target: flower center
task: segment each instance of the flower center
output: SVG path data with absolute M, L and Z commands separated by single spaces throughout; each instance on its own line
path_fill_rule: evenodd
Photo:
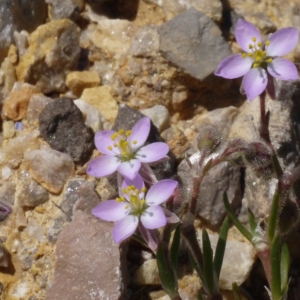
M 243 53 L 242 56 L 244 58 L 248 56 L 248 57 L 252 58 L 253 62 L 252 67 L 256 68 L 260 67 L 266 69 L 267 65 L 272 62 L 272 58 L 268 56 L 265 50 L 265 47 L 269 45 L 271 41 L 267 40 L 264 45 L 260 42 L 256 42 L 256 38 L 254 36 L 252 39 L 253 44 L 249 44 L 249 50 L 251 50 L 247 53 Z
M 133 141 L 131 145 L 130 144 L 127 139 L 131 134 L 131 131 L 129 130 L 125 132 L 123 129 L 122 129 L 117 132 L 116 132 L 111 135 L 111 139 L 114 143 L 113 144 L 113 148 L 112 146 L 108 146 L 108 150 L 114 151 L 114 147 L 115 148 L 119 149 L 120 154 L 118 156 L 122 162 L 129 161 L 135 158 L 136 150 L 134 149 L 134 145 L 137 144 L 137 141 Z
M 142 217 L 141 216 L 147 208 L 146 202 L 143 198 L 144 195 L 146 191 L 146 188 L 142 188 L 142 190 L 141 191 L 134 186 L 133 185 L 122 189 L 122 191 L 124 195 L 128 195 L 129 201 L 128 205 L 124 209 L 129 209 L 130 208 L 132 216 L 133 215 L 138 217 Z M 126 201 L 124 197 L 119 197 L 121 198 L 116 198 L 116 201 L 119 202 Z M 142 193 L 142 198 L 141 196 Z

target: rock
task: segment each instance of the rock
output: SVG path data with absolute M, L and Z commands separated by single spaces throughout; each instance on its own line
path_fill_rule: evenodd
M 46 0 L 46 1 L 50 6 L 50 14 L 53 20 L 66 19 L 70 19 L 74 21 L 76 21 L 80 16 L 80 12 L 83 10 L 84 6 L 84 0 L 66 0 L 62 2 L 58 0 Z
M 112 123 L 115 121 L 118 111 L 118 105 L 116 101 L 113 96 L 113 91 L 112 87 L 108 86 L 99 86 L 101 87 L 88 88 L 84 90 L 80 98 L 96 108 L 104 118 L 108 121 Z
M 7 98 L 7 97 L 12 89 L 17 79 L 16 76 L 15 66 L 12 64 L 9 58 L 10 57 L 6 57 L 2 63 L 0 73 L 1 71 L 1 83 L 3 84 L 2 93 L 4 99 Z
M 226 215 L 226 212 L 223 201 L 223 196 L 224 192 L 227 192 L 228 198 L 233 209 L 240 207 L 242 194 L 240 182 L 241 178 L 241 172 L 240 167 L 235 166 L 228 162 L 224 162 L 212 168 L 209 171 L 204 178 L 200 187 L 197 200 L 197 207 L 199 216 L 207 221 L 211 226 L 215 227 L 220 225 Z M 178 167 L 178 175 L 182 183 L 182 189 L 185 201 L 189 201 L 191 198 L 193 187 L 193 172 L 187 162 L 183 160 Z M 200 157 L 200 153 L 196 153 L 189 158 L 190 162 L 196 165 Z M 181 210 L 184 205 L 186 203 L 181 203 Z
M 126 249 L 124 244 L 120 247 L 114 243 L 111 235 L 112 223 L 101 221 L 82 211 L 78 211 L 75 215 L 74 219 L 64 230 L 59 237 L 56 246 L 56 262 L 53 283 L 48 287 L 45 300 L 56 299 L 72 300 L 115 299 L 126 300 L 126 288 L 127 284 L 126 269 Z
M 46 3 L 42 0 L 31 1 L 31 0 L 20 1 L 12 0 L 1 0 L 0 3 L 0 33 L 1 31 L 0 40 L 0 61 L 2 62 L 7 53 L 9 47 L 13 42 L 13 35 L 14 31 L 18 31 L 25 30 L 31 32 L 38 26 L 43 23 L 44 23 L 47 17 L 47 7 Z
M 170 115 L 168 110 L 165 106 L 161 105 L 156 105 L 151 108 L 142 110 L 141 109 L 141 113 L 149 117 L 153 123 L 157 128 L 159 131 L 160 132 L 161 132 L 170 126 Z
M 60 98 L 47 104 L 39 117 L 39 129 L 44 140 L 48 142 L 53 149 L 69 154 L 76 163 L 84 163 L 89 159 L 94 147 L 94 143 L 93 141 L 94 135 L 91 129 L 85 126 L 83 116 L 81 112 L 70 98 Z
M 2 127 L 3 133 L 3 137 L 7 139 L 11 138 L 13 137 L 15 133 L 14 122 L 12 121 L 3 121 Z
M 70 180 L 67 188 L 63 198 L 59 205 L 63 212 L 67 214 L 71 219 L 76 210 L 82 210 L 90 212 L 92 208 L 98 205 L 100 201 L 100 199 L 95 190 L 90 182 L 84 179 L 78 178 Z
M 3 184 L 0 189 L 0 196 L 1 202 L 9 207 L 13 207 L 14 205 L 15 200 L 16 184 L 11 182 L 7 182 Z
M 71 21 L 66 19 L 62 20 L 53 21 L 41 26 L 30 35 L 29 40 L 29 46 L 25 54 L 20 57 L 20 60 L 16 70 L 18 80 L 22 82 L 27 82 L 36 85 L 41 89 L 43 93 L 62 92 L 65 90 L 65 76 L 71 71 L 76 68 L 80 54 L 79 39 L 79 28 Z
M 30 99 L 27 110 L 27 113 L 26 118 L 29 124 L 37 126 L 40 113 L 41 113 L 48 103 L 49 103 L 55 100 L 54 99 L 47 97 L 42 94 L 34 94 Z
M 9 265 L 9 257 L 8 253 L 6 249 L 3 245 L 1 241 L 0 243 L 0 267 L 2 267 L 7 268 Z
M 103 129 L 103 124 L 105 121 L 104 117 L 100 114 L 98 110 L 95 109 L 95 107 L 89 104 L 86 101 L 79 99 L 75 100 L 74 99 L 74 104 L 78 107 L 83 115 L 85 122 L 86 127 L 90 127 L 93 131 L 95 133 L 98 131 Z
M 134 274 L 132 279 L 132 283 L 138 285 L 160 285 L 161 283 L 158 272 L 156 259 L 149 259 L 144 262 L 138 269 Z
M 5 180 L 9 179 L 12 174 L 12 170 L 11 168 L 6 166 L 7 167 L 3 167 L 1 171 L 2 178 Z
M 66 86 L 75 94 L 73 95 L 79 96 L 81 95 L 83 90 L 87 88 L 95 87 L 100 85 L 100 78 L 97 72 L 95 71 L 75 71 L 69 73 L 66 78 Z
M 202 80 L 212 74 L 217 68 L 219 63 L 226 57 L 232 54 L 228 44 L 221 35 L 221 31 L 213 21 L 200 12 L 193 8 L 191 8 L 169 21 L 160 26 L 158 30 L 160 37 L 160 51 L 165 58 L 197 79 Z
M 59 152 L 50 148 L 45 148 L 43 149 L 28 151 L 24 154 L 25 159 L 29 164 L 29 171 L 34 180 L 35 180 L 44 187 L 44 188 L 53 193 L 59 193 L 62 189 L 69 176 L 74 173 L 74 165 L 72 159 L 69 155 Z
M 134 56 L 146 57 L 157 54 L 159 47 L 159 36 L 157 31 L 157 27 L 153 25 L 148 25 L 150 26 L 145 26 L 140 29 L 133 40 L 129 50 L 129 53 Z
M 238 230 L 234 228 L 229 231 L 228 238 L 226 244 L 225 252 L 219 281 L 219 285 L 221 289 L 228 290 L 232 290 L 232 285 L 235 281 L 238 286 L 239 286 L 248 278 L 256 257 L 255 251 L 253 247 L 242 235 L 236 231 Z M 209 234 L 209 237 L 213 251 L 215 251 L 218 239 L 218 234 Z M 199 242 L 202 248 L 202 230 L 198 229 L 197 232 Z
M 15 121 L 20 120 L 22 120 L 26 115 L 28 104 L 32 95 L 39 93 L 40 93 L 40 89 L 38 87 L 25 83 L 15 83 L 13 89 L 5 100 L 4 102 L 3 109 L 3 113 L 6 117 L 11 119 Z
M 19 190 L 17 197 L 18 201 L 18 205 L 22 207 L 35 207 L 44 203 L 49 200 L 49 195 L 46 189 L 39 185 L 36 181 L 32 180 L 27 172 L 22 172 L 20 177 L 21 187 Z
M 188 98 L 188 92 L 186 88 L 187 87 L 181 86 L 177 86 L 172 95 L 172 107 L 177 110 L 182 108 L 184 103 Z

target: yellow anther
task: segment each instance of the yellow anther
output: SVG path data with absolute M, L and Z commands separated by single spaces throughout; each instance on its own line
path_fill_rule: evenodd
M 135 140 L 132 142 L 135 146 L 137 143 L 137 141 Z
M 123 194 L 127 194 L 127 188 L 123 188 L 122 190 Z
M 145 193 L 147 189 L 144 187 L 140 190 L 144 193 Z
M 252 53 L 248 53 L 248 55 L 247 53 L 248 57 L 252 57 L 253 56 Z
M 253 47 L 253 45 L 251 44 L 249 44 L 249 49 L 252 49 Z
M 129 131 L 126 131 L 125 135 L 127 136 L 127 137 L 131 135 L 131 130 L 127 130 Z
M 135 189 L 135 194 L 138 195 L 139 195 L 139 190 L 137 189 Z
M 266 61 L 269 63 L 271 63 L 273 59 L 271 58 L 270 58 Z
M 130 207 L 127 205 L 123 208 L 128 209 Z
M 115 143 L 112 145 L 115 147 L 119 146 Z
M 121 201 L 125 201 L 125 198 L 122 196 L 120 197 Z
M 266 51 L 263 51 L 262 54 L 264 57 L 266 55 Z
M 143 199 L 140 200 L 140 201 L 142 205 L 145 204 L 146 201 Z
M 126 156 L 127 152 L 125 151 L 121 152 L 122 157 L 123 156 Z
M 115 200 L 117 201 L 115 202 L 121 202 L 121 200 L 118 196 Z
M 267 46 L 270 44 L 270 40 L 267 40 L 265 43 L 266 47 Z
M 256 64 L 255 62 L 253 65 L 253 68 L 257 68 L 258 66 L 257 62 Z
M 255 42 L 256 42 L 257 38 L 256 40 L 256 37 L 252 37 L 252 41 Z
M 257 44 L 258 47 L 261 47 L 262 45 L 261 41 L 260 43 L 259 41 Z
M 121 129 L 117 132 L 121 135 L 124 133 L 124 129 Z
M 109 137 L 114 141 L 117 137 L 118 135 L 116 132 L 114 133 Z
M 111 146 L 106 147 L 110 150 L 114 149 L 111 147 L 113 146 Z
M 243 53 L 242 56 L 242 58 L 246 58 L 247 54 L 245 53 Z

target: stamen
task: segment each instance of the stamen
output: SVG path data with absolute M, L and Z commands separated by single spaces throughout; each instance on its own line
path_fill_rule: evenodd
M 111 139 L 114 140 L 116 139 L 118 134 L 116 132 L 111 135 Z
M 253 45 L 251 44 L 249 44 L 249 49 L 253 49 Z
M 257 62 L 256 64 L 255 62 L 253 65 L 253 68 L 257 68 L 258 66 Z
M 127 137 L 131 135 L 131 130 L 127 130 L 129 131 L 126 131 L 125 135 L 127 136 Z
M 267 40 L 265 43 L 266 46 L 269 46 L 270 44 L 270 40 Z
M 258 47 L 261 47 L 262 45 L 261 41 L 260 43 L 259 41 L 257 44 Z
M 132 142 L 135 146 L 137 143 L 137 141 L 135 140 Z
M 255 42 L 256 42 L 257 38 L 256 40 L 256 37 L 252 37 L 252 41 Z
M 273 59 L 271 58 L 270 58 L 266 61 L 269 63 L 271 63 Z
M 117 132 L 121 135 L 124 133 L 124 129 L 121 129 Z
M 106 147 L 110 150 L 114 149 L 111 147 L 113 146 L 111 146 Z
M 252 57 L 253 56 L 252 53 L 248 53 L 248 55 L 247 53 L 248 57 Z
M 242 56 L 242 58 L 246 58 L 247 54 L 245 53 L 243 53 Z
M 140 190 L 144 193 L 145 193 L 147 189 L 145 188 L 147 187 L 144 187 Z
M 115 143 L 112 145 L 115 147 L 119 146 Z

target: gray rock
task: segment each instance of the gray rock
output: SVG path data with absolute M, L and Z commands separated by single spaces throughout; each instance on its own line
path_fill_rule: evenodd
M 11 0 L 1 0 L 0 5 L 0 63 L 4 59 L 7 53 L 9 46 L 14 42 L 13 37 L 14 31 L 18 31 L 25 30 L 31 32 L 37 27 L 45 22 L 47 17 L 47 6 L 44 0 L 34 0 L 36 1 L 28 0 L 23 1 Z
M 4 267 L 5 268 L 9 266 L 10 260 L 9 262 L 9 257 L 8 253 L 6 249 L 3 245 L 1 241 L 0 243 L 0 267 Z
M 56 100 L 46 105 L 46 106 L 39 116 L 39 128 L 42 136 L 50 145 L 53 149 L 69 154 L 76 163 L 84 163 L 89 159 L 94 147 L 94 135 L 92 130 L 85 126 L 83 116 L 81 112 L 71 99 L 65 98 L 60 98 Z
M 50 148 L 45 148 L 37 150 L 27 151 L 24 156 L 25 160 L 29 163 L 29 171 L 34 180 L 35 180 L 44 187 L 44 188 L 53 193 L 60 193 L 65 183 L 71 174 L 73 174 L 75 167 L 73 162 L 70 156 L 66 154 L 57 151 Z
M 53 283 L 48 287 L 45 299 L 78 300 L 125 299 L 126 286 L 127 282 L 126 273 L 126 244 L 118 245 L 114 243 L 111 234 L 112 224 L 95 218 L 91 215 L 81 211 L 77 211 L 73 221 L 68 225 L 59 237 L 56 246 L 56 262 Z
M 66 0 L 62 1 L 58 0 L 46 0 L 46 1 L 50 6 L 50 11 L 52 18 L 52 19 L 56 20 L 61 19 L 70 19 L 74 21 L 76 21 L 80 16 L 80 12 L 83 10 L 84 6 L 84 0 Z
M 224 162 L 210 169 L 210 170 L 204 178 L 201 185 L 197 200 L 198 215 L 205 220 L 213 227 L 220 225 L 226 215 L 226 212 L 223 201 L 223 196 L 224 192 L 227 192 L 228 198 L 233 209 L 237 209 L 241 204 L 241 196 L 242 198 L 240 179 L 241 181 L 241 172 L 240 167 L 235 166 L 228 162 Z M 185 160 L 180 163 L 178 167 L 178 175 L 180 179 L 182 187 L 182 192 L 185 201 L 190 201 L 193 188 L 193 171 Z M 196 164 L 199 159 L 199 152 L 190 157 L 191 164 Z
M 39 185 L 36 181 L 32 180 L 27 172 L 23 172 L 20 177 L 21 187 L 20 189 L 17 197 L 18 201 L 18 205 L 22 207 L 34 207 L 40 205 L 44 203 L 49 199 L 49 195 L 46 189 Z
M 217 68 L 219 63 L 226 57 L 232 54 L 232 53 L 228 44 L 221 35 L 221 31 L 214 22 L 205 15 L 193 8 L 191 8 L 160 26 L 158 30 L 160 37 L 160 51 L 165 58 L 197 79 L 202 80 L 212 74 Z

